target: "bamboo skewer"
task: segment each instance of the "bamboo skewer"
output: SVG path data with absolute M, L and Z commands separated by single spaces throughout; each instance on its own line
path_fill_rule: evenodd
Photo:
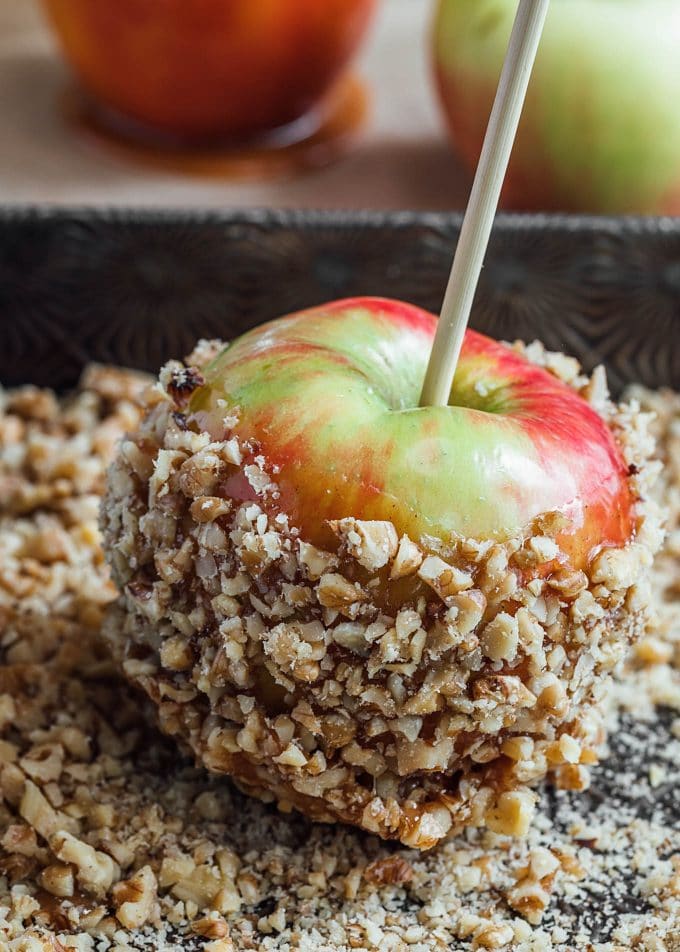
M 454 257 L 420 399 L 420 406 L 447 406 L 461 349 L 503 184 L 550 0 L 520 0 L 485 137 Z

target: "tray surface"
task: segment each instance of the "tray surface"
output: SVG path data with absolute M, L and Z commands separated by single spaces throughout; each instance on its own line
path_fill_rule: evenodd
M 442 296 L 460 218 L 454 215 L 410 214 L 257 212 L 232 214 L 47 211 L 20 209 L 0 213 L 0 381 L 6 386 L 31 383 L 63 389 L 75 385 L 82 367 L 92 360 L 154 370 L 168 357 L 188 353 L 198 336 L 228 338 L 265 319 L 335 297 L 367 293 L 404 298 L 436 311 Z M 615 392 L 631 381 L 680 389 L 680 221 L 501 216 L 496 226 L 472 321 L 474 327 L 501 338 L 542 339 L 548 347 L 574 353 L 589 369 L 604 361 Z M 680 826 L 677 743 L 671 730 L 678 713 L 661 707 L 651 721 L 624 714 L 607 760 L 595 770 L 592 788 L 582 795 L 544 788 L 540 814 L 561 837 L 569 838 L 570 824 L 609 823 L 613 812 L 627 823 L 639 820 L 669 829 Z M 556 898 L 541 925 L 548 936 L 554 926 L 567 931 L 551 948 L 581 948 L 584 934 L 594 943 L 608 942 L 627 916 L 653 912 L 655 902 L 636 888 L 632 871 L 637 843 L 615 853 L 607 880 L 596 879 Z M 247 819 L 257 814 L 271 839 L 271 847 L 294 866 L 314 863 L 314 850 L 352 841 L 352 851 L 366 860 L 401 849 L 356 832 L 310 824 L 300 816 L 282 817 L 269 807 L 255 805 L 224 782 L 217 783 L 233 817 L 233 844 L 247 842 Z M 159 799 L 174 778 L 180 783 L 188 768 L 170 742 L 153 740 L 163 759 L 156 765 Z M 403 891 L 399 912 L 417 924 L 426 900 L 426 888 Z M 242 911 L 255 922 L 271 911 L 282 896 L 275 894 Z M 647 772 L 650 760 L 663 766 L 665 780 L 654 784 Z M 177 948 L 203 947 L 202 940 L 178 940 Z M 607 852 L 612 844 L 591 845 L 585 838 L 585 848 Z M 464 940 L 448 948 L 470 949 Z
M 165 358 L 189 352 L 197 336 L 230 337 L 266 319 L 337 297 L 366 294 L 404 298 L 436 312 L 442 298 L 461 217 L 455 214 L 298 212 L 257 211 L 244 213 L 73 211 L 9 209 L 0 214 L 0 377 L 7 386 L 27 381 L 60 388 L 74 384 L 84 363 L 93 359 L 156 371 Z M 472 319 L 473 326 L 498 338 L 540 338 L 550 347 L 575 354 L 588 369 L 604 361 L 614 390 L 632 379 L 650 386 L 680 385 L 680 220 L 587 218 L 500 215 L 495 228 Z

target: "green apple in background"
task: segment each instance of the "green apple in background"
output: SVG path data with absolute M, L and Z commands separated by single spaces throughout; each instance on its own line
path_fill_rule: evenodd
M 680 214 L 680 2 L 676 0 L 552 0 L 502 198 L 505 207 L 521 209 L 632 213 Z M 516 10 L 518 0 L 438 0 L 433 32 L 435 80 L 456 150 L 471 168 L 476 165 Z

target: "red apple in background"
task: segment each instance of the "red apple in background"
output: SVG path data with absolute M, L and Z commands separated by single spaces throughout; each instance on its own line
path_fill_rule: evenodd
M 559 0 L 550 7 L 503 193 L 503 205 L 518 209 L 670 214 L 680 214 L 680 6 L 675 0 Z M 434 21 L 433 48 L 436 83 L 455 147 L 471 169 L 476 165 L 517 6 L 516 0 L 440 0 Z
M 157 0 L 44 0 L 64 52 L 86 89 L 105 105 L 125 117 L 171 136 L 198 138 L 223 137 L 244 138 L 285 125 L 297 119 L 322 99 L 349 61 L 365 32 L 377 0 Z

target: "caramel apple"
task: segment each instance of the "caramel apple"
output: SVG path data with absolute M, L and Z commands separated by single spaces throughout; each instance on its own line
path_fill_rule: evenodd
M 319 104 L 350 61 L 366 31 L 375 8 L 375 0 L 205 0 L 97 0 L 43 0 L 63 52 L 85 89 L 116 115 L 175 141 L 198 140 L 243 141 L 291 124 Z
M 110 472 L 102 513 L 106 553 L 121 594 L 107 621 L 108 638 L 126 673 L 156 704 L 161 728 L 181 740 L 209 770 L 230 775 L 244 790 L 320 820 L 341 820 L 421 849 L 468 825 L 487 825 L 498 833 L 523 834 L 530 823 L 535 796 L 530 787 L 551 769 L 562 786 L 583 787 L 603 734 L 597 709 L 609 673 L 646 625 L 646 571 L 660 534 L 644 494 L 652 476 L 644 419 L 634 407 L 611 403 L 600 371 L 589 380 L 571 358 L 545 352 L 540 345 L 508 347 L 468 330 L 447 407 L 417 407 L 437 319 L 413 305 L 365 297 L 329 304 L 264 324 L 227 346 L 202 343 L 186 364 L 171 361 L 148 396 L 149 411 L 140 429 L 123 442 Z

